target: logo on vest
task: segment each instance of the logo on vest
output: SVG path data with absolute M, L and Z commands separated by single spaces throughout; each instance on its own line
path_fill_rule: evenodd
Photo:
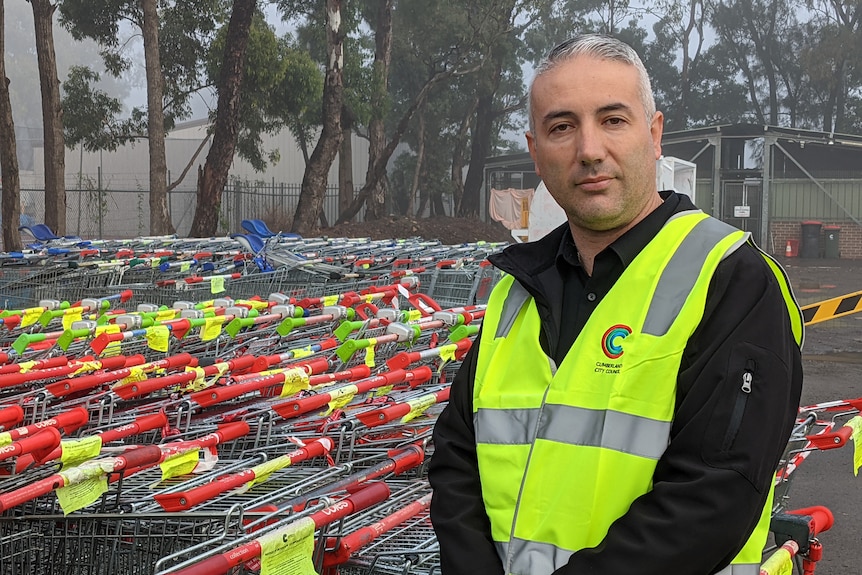
M 618 324 L 609 328 L 604 334 L 602 340 L 602 349 L 605 355 L 611 359 L 618 359 L 623 355 L 624 351 L 622 345 L 622 340 L 632 333 L 632 328 L 622 324 Z

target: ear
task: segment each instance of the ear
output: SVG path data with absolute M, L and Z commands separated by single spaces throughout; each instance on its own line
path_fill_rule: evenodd
M 534 164 L 536 174 L 541 178 L 540 168 L 536 160 L 537 156 L 536 147 L 536 140 L 534 135 L 529 130 L 525 134 L 527 142 L 529 152 Z
M 661 156 L 662 149 L 661 147 L 661 143 L 663 132 L 663 121 L 664 119 L 662 111 L 656 111 L 654 116 L 650 125 L 650 130 L 653 142 L 655 157 L 657 161 Z

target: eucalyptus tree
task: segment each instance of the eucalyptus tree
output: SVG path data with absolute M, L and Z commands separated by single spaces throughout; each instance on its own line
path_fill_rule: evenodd
M 58 5 L 48 0 L 29 0 L 33 11 L 38 67 L 40 81 L 43 129 L 45 205 L 45 224 L 62 236 L 66 230 L 65 157 L 65 144 L 63 128 L 63 114 L 53 35 L 53 17 Z
M 316 223 L 322 212 L 329 170 L 338 152 L 344 135 L 341 125 L 341 115 L 344 99 L 344 44 L 346 32 L 342 19 L 342 14 L 347 0 L 325 0 L 325 17 L 324 26 L 326 41 L 326 59 L 321 111 L 322 125 L 320 136 L 311 155 L 306 163 L 300 194 L 293 220 L 292 231 L 305 235 L 313 233 Z M 289 15 L 304 7 L 287 3 L 292 5 L 282 5 L 282 10 Z
M 2 228 L 3 246 L 5 251 L 17 251 L 21 249 L 21 240 L 17 228 L 20 215 L 20 184 L 13 116 L 9 92 L 9 80 L 6 74 L 5 57 L 5 15 L 4 4 L 0 2 L 0 176 L 3 184 L 2 191 Z
M 226 3 L 222 0 L 173 0 L 165 3 L 154 0 L 64 0 L 60 6 L 60 18 L 63 25 L 78 39 L 91 38 L 102 47 L 102 57 L 108 71 L 118 76 L 129 71 L 135 56 L 129 49 L 123 30 L 129 24 L 140 31 L 143 41 L 147 94 L 146 110 L 133 110 L 131 116 L 145 125 L 149 151 L 149 189 L 150 233 L 165 234 L 174 232 L 167 201 L 168 190 L 165 145 L 166 132 L 178 120 L 187 118 L 191 112 L 189 102 L 192 95 L 202 89 L 201 64 L 214 34 L 225 17 Z M 177 179 L 170 188 L 179 184 Z
M 217 85 L 218 99 L 215 121 L 213 127 L 213 139 L 204 166 L 199 169 L 197 184 L 197 202 L 190 232 L 191 237 L 204 237 L 214 235 L 217 230 L 222 191 L 225 187 L 236 147 L 241 113 L 242 90 L 251 26 L 257 7 L 256 0 L 235 0 L 226 32 L 222 64 Z
M 809 80 L 810 96 L 804 102 L 810 102 L 814 108 L 809 111 L 809 116 L 815 118 L 821 130 L 856 133 L 862 131 L 862 44 L 862 6 L 857 2 L 837 0 L 807 0 L 805 4 L 812 18 L 807 22 L 800 60 Z
M 787 125 L 795 116 L 794 85 L 798 80 L 798 73 L 794 72 L 794 67 L 798 67 L 798 51 L 794 50 L 791 40 L 798 29 L 796 14 L 799 6 L 794 0 L 706 0 L 710 23 L 717 35 L 717 44 L 733 59 L 746 83 L 751 110 L 759 123 L 773 125 Z

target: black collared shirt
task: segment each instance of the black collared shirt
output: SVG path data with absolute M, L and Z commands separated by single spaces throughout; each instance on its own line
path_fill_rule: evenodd
M 563 288 L 560 317 L 565 319 L 560 323 L 559 337 L 553 357 L 558 366 L 599 303 L 615 284 L 626 268 L 657 233 L 679 206 L 680 200 L 675 194 L 663 193 L 664 202 L 628 232 L 622 236 L 595 257 L 592 276 L 588 276 L 578 257 L 578 252 L 570 233 L 565 233 L 556 256 L 555 265 L 562 281 Z

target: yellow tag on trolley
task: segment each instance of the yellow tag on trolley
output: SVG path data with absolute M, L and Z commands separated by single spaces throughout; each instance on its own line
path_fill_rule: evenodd
M 215 316 L 217 317 L 205 318 L 205 323 L 201 331 L 201 341 L 209 341 L 218 337 L 222 331 L 222 325 L 224 321 L 224 316 Z
M 293 368 L 284 372 L 284 383 L 279 397 L 286 397 L 294 395 L 297 392 L 302 390 L 309 389 L 309 376 L 303 368 Z
M 312 559 L 314 547 L 314 535 L 315 527 L 314 520 L 309 517 L 304 517 L 276 530 L 266 534 L 258 539 L 261 549 L 261 562 L 260 575 L 308 575 L 316 573 Z
M 216 294 L 221 293 L 225 291 L 224 285 L 225 281 L 223 277 L 213 277 L 210 282 L 211 293 Z
M 160 467 L 162 471 L 162 481 L 167 479 L 192 473 L 198 464 L 199 458 L 199 449 L 194 448 L 190 450 L 170 457 L 161 463 Z
M 31 308 L 25 309 L 21 321 L 21 327 L 27 327 L 37 322 L 44 311 L 44 308 L 39 307 L 37 308 Z
M 167 352 L 169 348 L 169 340 L 170 330 L 165 326 L 154 326 L 146 329 L 146 337 L 149 348 L 156 351 Z
M 82 317 L 82 308 L 73 308 L 73 311 L 66 313 L 62 316 L 62 324 L 64 330 L 69 330 L 74 322 L 81 321 Z
M 75 440 L 63 440 L 61 443 L 61 462 L 64 468 L 76 465 L 94 458 L 99 455 L 102 447 L 102 439 L 97 435 L 89 437 Z
M 857 415 L 848 421 L 845 425 L 849 427 L 853 430 L 852 436 L 851 436 L 854 443 L 854 460 L 853 464 L 854 476 L 858 476 L 859 467 L 862 467 L 862 446 L 859 445 L 862 443 L 862 416 Z
M 433 393 L 407 402 L 410 407 L 410 411 L 401 418 L 401 423 L 406 423 L 419 416 L 431 406 L 437 402 L 437 398 Z

